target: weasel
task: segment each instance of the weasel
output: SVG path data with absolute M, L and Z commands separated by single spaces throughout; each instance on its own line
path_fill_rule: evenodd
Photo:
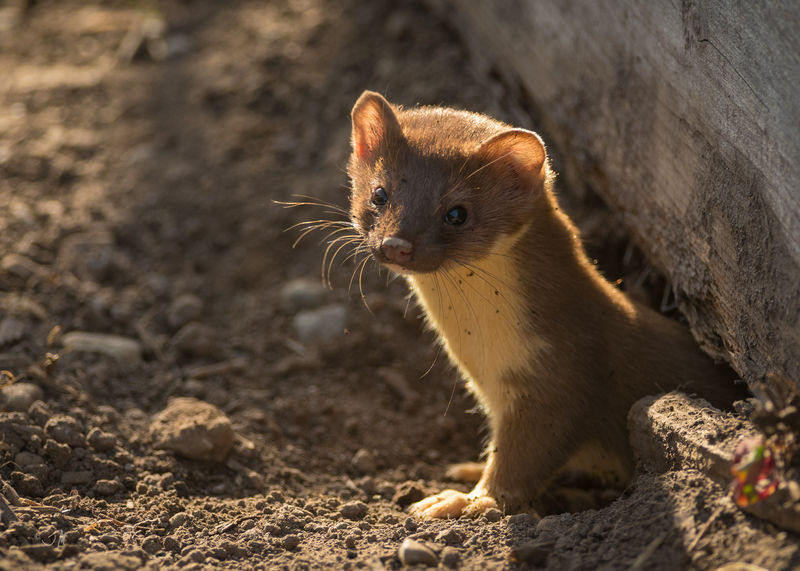
M 533 132 L 513 127 L 479 114 L 440 107 L 401 108 L 375 92 L 365 91 L 352 109 L 352 152 L 347 169 L 351 182 L 350 220 L 366 250 L 380 263 L 405 277 L 441 343 L 485 413 L 490 431 L 485 467 L 477 485 L 468 495 L 451 489 L 412 505 L 411 512 L 424 518 L 474 516 L 496 506 L 508 513 L 540 510 L 543 495 L 560 472 L 576 469 L 622 486 L 632 476 L 633 464 L 626 425 L 627 410 L 640 397 L 679 388 L 697 392 L 717 402 L 731 402 L 732 379 L 700 351 L 687 328 L 633 301 L 605 280 L 586 256 L 574 224 L 558 206 L 553 190 L 554 178 L 542 139 Z

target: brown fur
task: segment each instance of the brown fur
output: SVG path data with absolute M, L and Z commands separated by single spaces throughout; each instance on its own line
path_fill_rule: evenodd
M 624 484 L 633 472 L 626 427 L 627 410 L 637 398 L 678 388 L 700 394 L 719 403 L 729 403 L 733 396 L 731 375 L 701 354 L 686 328 L 630 300 L 606 281 L 587 259 L 574 225 L 558 206 L 552 191 L 553 177 L 539 136 L 475 114 L 433 106 L 407 110 L 391 105 L 377 93 L 365 92 L 353 108 L 353 152 L 348 169 L 352 180 L 351 219 L 375 258 L 405 275 L 447 351 L 484 409 L 491 431 L 486 470 L 470 496 L 452 492 L 424 500 L 414 510 L 421 516 L 444 517 L 478 513 L 495 504 L 510 512 L 541 507 L 541 498 L 561 470 L 576 468 L 613 483 Z M 381 243 L 391 236 L 414 246 L 411 259 L 399 265 L 384 250 Z M 453 206 L 466 208 L 467 222 L 455 227 L 442 221 Z M 370 203 L 375 187 L 385 188 L 389 201 L 381 207 Z

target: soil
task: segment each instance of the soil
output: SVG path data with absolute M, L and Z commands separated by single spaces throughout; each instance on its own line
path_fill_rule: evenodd
M 641 475 L 609 507 L 543 517 L 491 513 L 477 520 L 417 522 L 404 511 L 410 502 L 447 487 L 469 488 L 445 478 L 446 465 L 479 458 L 484 431 L 481 417 L 419 318 L 402 282 L 349 262 L 331 265 L 332 290 L 318 287 L 325 235 L 309 235 L 292 249 L 300 230 L 285 230 L 298 222 L 332 214 L 277 205 L 299 194 L 345 206 L 350 107 L 364 88 L 376 89 L 402 104 L 445 103 L 536 128 L 522 95 L 500 82 L 489 66 L 470 58 L 450 28 L 414 1 L 288 0 L 231 2 L 22 0 L 0 5 L 0 354 L 5 412 L 0 413 L 3 496 L 12 506 L 1 510 L 0 569 L 400 568 L 398 549 L 406 537 L 420 542 L 423 561 L 454 568 L 712 568 L 738 561 L 775 569 L 800 565 L 797 538 L 737 510 L 721 487 L 691 469 Z M 610 278 L 625 278 L 633 294 L 662 298 L 663 285 L 641 263 L 602 205 L 585 189 L 562 186 L 562 193 Z

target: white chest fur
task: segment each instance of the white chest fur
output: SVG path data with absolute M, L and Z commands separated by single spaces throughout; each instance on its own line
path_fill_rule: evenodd
M 458 367 L 486 411 L 495 416 L 501 414 L 506 406 L 514 400 L 516 388 L 503 380 L 509 371 L 530 373 L 538 352 L 545 348 L 546 342 L 524 326 L 525 307 L 518 276 L 514 270 L 512 258 L 508 255 L 509 239 L 498 244 L 493 253 L 480 261 L 466 265 L 451 264 L 436 273 L 411 275 L 407 278 L 426 313 L 429 323 L 439 335 L 451 359 Z

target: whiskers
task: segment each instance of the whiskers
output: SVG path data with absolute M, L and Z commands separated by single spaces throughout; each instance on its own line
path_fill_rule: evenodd
M 305 237 L 314 232 L 324 232 L 319 244 L 326 244 L 321 265 L 321 281 L 329 288 L 333 288 L 332 277 L 334 264 L 341 254 L 340 265 L 354 259 L 354 267 L 348 287 L 348 293 L 357 277 L 360 295 L 367 309 L 366 297 L 363 291 L 362 280 L 364 269 L 369 261 L 373 258 L 364 238 L 359 232 L 346 209 L 338 205 L 305 195 L 294 195 L 301 200 L 293 201 L 273 201 L 286 208 L 314 207 L 323 209 L 323 213 L 332 217 L 303 221 L 289 227 L 285 231 L 299 230 L 299 234 L 292 247 L 296 247 Z

